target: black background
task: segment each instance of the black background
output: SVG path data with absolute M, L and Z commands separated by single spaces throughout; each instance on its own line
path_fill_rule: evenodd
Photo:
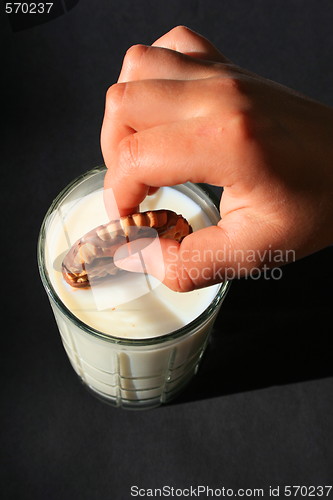
M 296 89 L 327 104 L 333 106 L 333 2 L 329 0 L 171 0 L 167 2 L 156 0 L 80 0 L 75 7 L 50 22 L 22 29 L 10 22 L 1 3 L 1 123 L 1 193 L 3 230 L 1 267 L 3 316 L 1 373 L 2 403 L 1 487 L 4 499 L 130 499 L 130 485 L 152 488 L 168 485 L 181 488 L 202 484 L 215 488 L 243 488 L 311 484 L 333 484 L 333 362 L 330 344 L 332 333 L 332 249 L 326 249 L 285 268 L 281 281 L 245 280 L 234 282 L 220 313 L 209 349 L 196 379 L 173 404 L 146 412 L 132 412 L 111 408 L 92 397 L 79 382 L 65 356 L 47 298 L 39 278 L 36 261 L 36 245 L 41 221 L 54 196 L 74 177 L 102 162 L 99 140 L 106 88 L 116 81 L 126 49 L 134 43 L 149 44 L 177 24 L 184 24 L 210 38 L 230 59 L 251 70 Z

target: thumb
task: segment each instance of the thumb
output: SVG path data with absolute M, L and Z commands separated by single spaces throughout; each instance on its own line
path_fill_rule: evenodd
M 174 291 L 185 292 L 208 286 L 244 275 L 252 269 L 259 269 L 266 261 L 264 249 L 272 246 L 267 243 L 267 233 L 260 228 L 251 226 L 241 229 L 239 225 L 237 234 L 233 239 L 227 231 L 227 225 L 222 225 L 214 226 L 199 230 L 184 238 L 181 244 L 169 239 L 159 239 L 160 251 L 158 256 L 156 252 L 156 246 L 150 244 L 147 239 L 137 240 L 128 245 L 124 245 L 117 250 L 114 257 L 115 264 L 122 269 L 135 272 L 148 272 Z M 264 239 L 260 236 L 265 235 Z
M 185 237 L 181 244 L 169 239 L 154 239 L 155 244 L 147 244 L 147 240 L 137 240 L 128 245 L 119 248 L 115 254 L 114 260 L 116 265 L 125 270 L 137 272 L 145 272 L 154 276 L 174 291 L 185 292 L 244 276 L 257 277 L 263 272 L 265 276 L 267 271 L 273 268 L 278 268 L 287 263 L 296 261 L 296 251 L 285 246 L 285 241 L 281 239 L 281 232 L 273 225 L 262 219 L 238 214 L 234 216 L 229 214 L 215 226 L 208 227 L 197 231 Z M 158 244 L 158 253 L 156 249 L 156 240 Z

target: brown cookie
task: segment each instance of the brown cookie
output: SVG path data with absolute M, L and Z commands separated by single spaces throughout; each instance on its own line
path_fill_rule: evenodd
M 72 286 L 78 288 L 89 287 L 91 282 L 110 275 L 114 275 L 120 270 L 114 265 L 113 257 L 117 249 L 122 245 L 133 240 L 152 236 L 152 229 L 156 230 L 159 238 L 169 238 L 181 242 L 184 237 L 191 233 L 192 229 L 186 219 L 172 211 L 163 209 L 129 215 L 100 226 L 90 231 L 74 243 L 65 257 L 62 264 L 62 271 L 64 279 Z

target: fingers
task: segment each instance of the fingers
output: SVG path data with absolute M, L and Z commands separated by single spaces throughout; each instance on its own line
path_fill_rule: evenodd
M 131 135 L 123 139 L 118 150 L 118 157 L 114 158 L 117 169 L 109 168 L 105 178 L 105 187 L 113 189 L 121 216 L 128 214 L 143 201 L 148 191 L 148 186 L 156 187 L 180 184 L 188 181 L 195 182 L 203 182 L 219 185 L 231 185 L 235 180 L 235 176 L 238 171 L 237 162 L 239 154 L 237 150 L 237 134 L 232 123 L 222 128 L 219 120 L 216 124 L 211 118 L 199 118 L 153 127 Z M 211 152 L 207 156 L 206 147 Z
M 186 82 L 178 81 L 168 82 L 169 81 L 149 81 L 133 82 L 125 84 L 118 84 L 110 88 L 108 93 L 101 135 L 101 147 L 105 163 L 109 170 L 105 180 L 105 187 L 113 189 L 122 215 L 126 215 L 142 201 L 149 191 L 149 180 L 146 186 L 141 184 L 135 168 L 136 160 L 134 156 L 140 161 L 141 150 L 138 154 L 133 149 L 136 143 L 136 138 L 130 137 L 136 132 L 141 130 L 150 129 L 158 125 L 189 118 L 193 112 L 189 96 L 182 99 Z M 153 137 L 150 141 L 151 149 L 150 154 L 156 153 L 158 149 L 158 143 L 154 143 Z M 197 92 L 192 92 L 193 99 Z
M 227 76 L 231 68 L 225 68 L 223 63 L 228 62 L 211 43 L 203 37 L 184 27 L 177 27 L 156 41 L 152 47 L 133 46 L 126 55 L 118 84 L 111 87 L 108 92 L 101 136 L 102 151 L 108 170 L 105 180 L 105 187 L 113 189 L 121 216 L 135 211 L 146 195 L 154 193 L 159 186 L 180 183 L 190 180 L 197 182 L 209 182 L 221 185 L 221 174 L 215 179 L 214 172 L 217 168 L 217 156 L 208 164 L 204 152 L 210 142 L 215 152 L 219 149 L 223 126 L 214 119 L 209 120 L 203 119 L 209 115 L 219 114 L 221 120 L 230 113 L 235 95 L 232 79 Z M 214 79 L 218 74 L 219 84 L 214 86 Z M 219 96 L 219 106 L 217 106 L 216 90 Z M 108 210 L 108 199 L 105 195 L 106 204 Z M 110 204 L 110 214 L 114 210 Z
M 117 149 L 122 139 L 134 132 L 150 128 L 158 125 L 175 122 L 181 120 L 187 120 L 194 116 L 204 116 L 217 105 L 209 99 L 214 89 L 211 81 L 201 80 L 194 85 L 187 81 L 149 80 L 113 85 L 108 91 L 101 135 L 101 143 L 103 155 L 107 166 L 112 163 L 113 157 L 117 155 Z M 230 107 L 231 97 L 227 91 L 228 84 L 227 80 L 219 84 L 225 88 L 224 99 L 221 94 L 221 102 L 224 101 L 226 108 Z
M 191 79 L 206 78 L 216 75 L 217 72 L 223 70 L 222 65 L 212 64 L 212 61 L 200 60 L 178 52 L 165 48 L 153 46 L 135 45 L 128 50 L 125 56 L 120 74 L 118 79 L 118 83 L 138 80 L 151 79 Z
M 109 90 L 107 95 L 104 119 L 102 131 L 103 149 L 104 154 L 104 147 L 112 152 L 122 139 L 132 131 L 137 131 L 149 128 L 160 124 L 172 122 L 184 119 L 188 119 L 194 115 L 201 115 L 205 114 L 209 105 L 209 92 L 210 85 L 200 81 L 195 85 L 191 85 L 191 82 L 180 80 L 149 80 L 131 82 L 113 85 Z M 202 96 L 205 90 L 206 95 Z
M 230 63 L 230 61 L 219 52 L 207 39 L 183 26 L 179 26 L 160 38 L 150 46 L 138 45 L 132 46 L 127 52 L 125 56 L 119 78 L 117 83 L 146 79 L 190 79 L 207 78 L 227 70 L 222 64 L 217 65 L 216 63 Z
M 214 45 L 201 35 L 184 26 L 177 26 L 151 44 L 154 46 L 167 48 L 190 56 L 211 61 L 222 62 L 230 62 Z
M 229 175 L 223 175 L 222 165 L 226 165 L 225 174 L 233 162 L 233 150 L 235 130 L 242 123 L 235 111 L 240 104 L 240 100 L 234 80 L 228 78 L 220 78 L 195 81 L 157 80 L 149 80 L 117 84 L 109 89 L 101 136 L 101 145 L 105 162 L 109 170 L 106 177 L 106 188 L 113 188 L 122 214 L 127 214 L 142 201 L 148 192 L 149 186 L 156 187 L 190 181 L 215 183 L 220 185 L 223 180 L 228 183 Z M 215 170 L 219 172 L 219 177 L 215 176 Z

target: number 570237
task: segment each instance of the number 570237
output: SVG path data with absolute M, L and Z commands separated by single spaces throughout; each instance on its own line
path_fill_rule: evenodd
M 20 13 L 27 14 L 41 14 L 45 13 L 47 14 L 50 12 L 54 2 L 40 2 L 36 3 L 30 2 L 6 2 L 5 6 L 5 10 L 7 14 L 16 14 Z

